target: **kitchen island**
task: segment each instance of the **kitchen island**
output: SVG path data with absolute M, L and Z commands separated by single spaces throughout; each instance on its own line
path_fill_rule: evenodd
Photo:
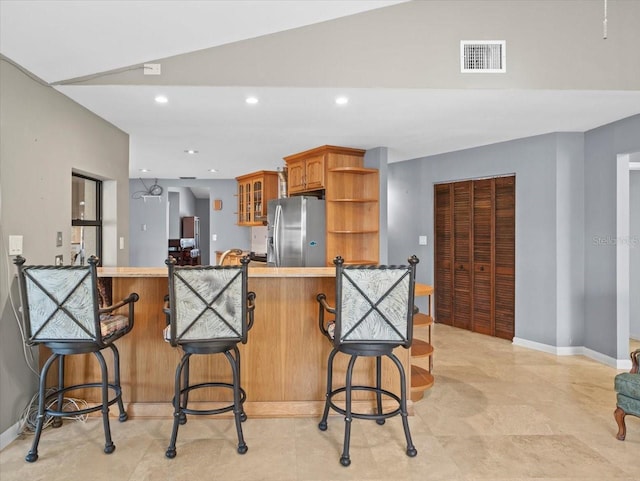
M 324 406 L 327 358 L 333 346 L 319 331 L 316 294 L 326 292 L 330 305 L 335 303 L 335 267 L 288 268 L 256 267 L 249 266 L 249 290 L 256 292 L 255 324 L 249 332 L 247 345 L 239 345 L 241 356 L 241 383 L 247 394 L 245 409 L 249 417 L 319 416 Z M 167 293 L 167 268 L 114 268 L 99 268 L 99 277 L 109 281 L 114 301 L 136 291 L 141 296 L 135 307 L 135 326 L 128 335 L 116 342 L 121 354 L 121 377 L 124 399 L 130 417 L 171 417 L 174 375 L 182 352 L 163 340 L 162 331 L 166 324 L 162 301 Z M 212 378 L 225 381 L 231 379 L 230 366 L 223 355 L 193 356 L 191 363 L 192 384 Z M 96 360 L 84 355 L 68 358 L 65 370 L 68 382 L 79 383 L 95 377 L 97 366 Z M 356 365 L 355 382 L 370 383 L 374 381 L 374 359 L 361 358 Z M 227 399 L 228 393 L 209 390 L 192 393 L 189 400 L 209 405 Z M 394 393 L 399 391 L 398 372 L 388 359 L 383 359 L 383 381 Z M 334 370 L 334 384 L 343 383 L 345 378 L 338 373 L 345 369 L 349 357 L 338 355 Z M 395 352 L 405 368 L 410 386 L 410 351 L 399 347 Z M 370 408 L 369 393 L 359 391 L 356 402 L 361 410 Z M 95 393 L 86 392 L 88 401 Z

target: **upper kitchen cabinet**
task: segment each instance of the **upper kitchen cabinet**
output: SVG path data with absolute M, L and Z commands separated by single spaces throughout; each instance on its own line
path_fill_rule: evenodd
M 289 195 L 306 192 L 320 190 L 324 189 L 324 155 L 317 155 L 308 158 L 298 159 L 289 161 L 285 158 L 287 160 L 288 180 L 288 191 Z
M 326 145 L 288 156 L 284 158 L 287 165 L 288 177 L 288 194 L 291 195 L 326 190 L 326 182 L 328 169 L 343 167 L 362 167 L 365 150 Z
M 283 158 L 287 162 L 288 178 L 288 195 L 298 195 L 304 193 L 319 193 L 326 201 L 326 254 L 327 264 L 331 266 L 334 258 L 339 255 L 349 264 L 377 264 L 379 260 L 379 174 L 378 170 L 363 167 L 365 150 L 326 145 Z
M 278 173 L 274 171 L 258 171 L 235 178 L 238 183 L 238 225 L 247 226 L 256 226 L 263 225 L 267 219 L 267 205 L 268 201 L 277 198 L 278 188 Z

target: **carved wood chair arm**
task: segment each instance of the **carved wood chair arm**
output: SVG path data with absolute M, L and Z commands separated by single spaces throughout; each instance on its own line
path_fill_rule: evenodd
M 640 349 L 638 349 L 633 352 L 632 352 L 630 356 L 632 361 L 632 368 L 630 372 L 633 373 L 640 373 L 639 367 L 640 357 Z

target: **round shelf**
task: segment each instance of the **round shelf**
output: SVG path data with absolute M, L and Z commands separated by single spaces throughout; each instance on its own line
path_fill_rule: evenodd
M 434 377 L 427 370 L 417 366 L 411 364 L 411 389 L 412 393 L 415 391 L 423 391 L 431 387 L 434 383 Z
M 414 327 L 423 327 L 430 326 L 434 323 L 433 317 L 423 313 L 418 313 L 413 316 L 413 323 Z
M 434 350 L 432 345 L 425 341 L 418 339 L 413 339 L 411 350 L 411 358 L 422 358 L 431 356 Z

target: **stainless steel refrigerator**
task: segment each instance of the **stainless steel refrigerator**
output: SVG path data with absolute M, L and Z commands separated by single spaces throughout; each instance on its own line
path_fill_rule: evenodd
M 326 237 L 325 224 L 325 201 L 312 196 L 295 196 L 286 198 L 276 199 L 268 202 L 267 228 L 267 266 L 284 267 L 320 267 L 325 266 Z

